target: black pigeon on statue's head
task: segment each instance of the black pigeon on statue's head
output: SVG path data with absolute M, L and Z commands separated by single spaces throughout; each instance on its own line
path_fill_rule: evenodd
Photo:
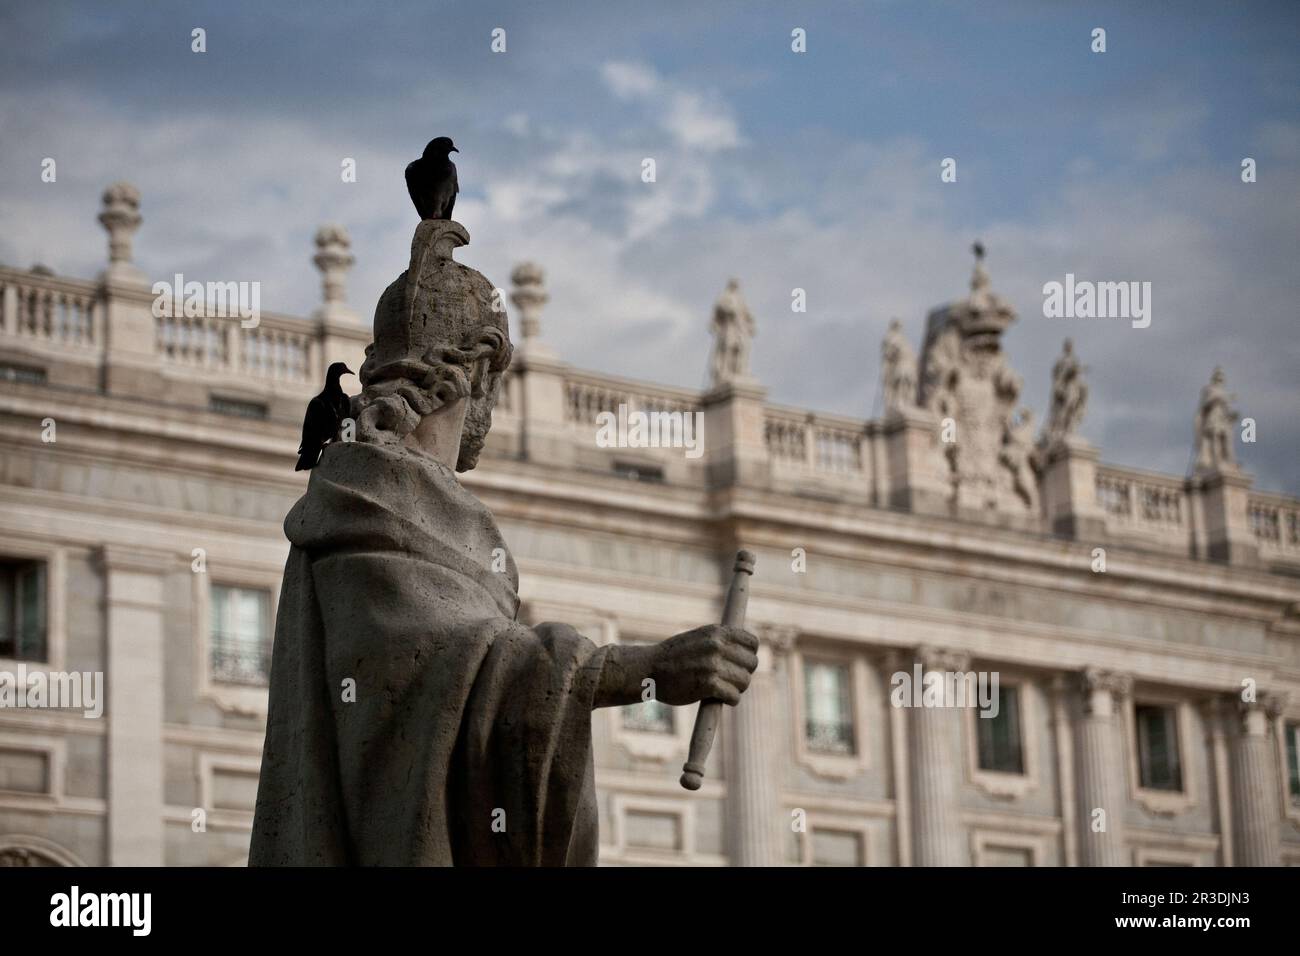
M 309 402 L 304 419 L 299 455 L 295 470 L 310 470 L 317 464 L 324 446 L 337 439 L 343 420 L 350 416 L 350 398 L 342 391 L 339 381 L 343 374 L 354 374 L 343 362 L 335 362 L 327 369 L 327 379 L 324 389 Z
M 439 137 L 428 142 L 421 158 L 414 161 L 407 166 L 405 174 L 409 194 L 421 218 L 450 220 L 458 191 L 457 167 L 449 158 L 450 152 L 459 152 L 449 137 Z

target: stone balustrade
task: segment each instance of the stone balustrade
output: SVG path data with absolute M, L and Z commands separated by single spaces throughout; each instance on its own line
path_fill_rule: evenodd
M 256 328 L 242 328 L 237 318 L 151 314 L 148 286 L 126 290 L 110 282 L 66 278 L 47 273 L 0 267 L 0 379 L 44 382 L 42 366 L 72 358 L 109 379 L 130 330 L 152 329 L 152 335 L 139 334 L 125 357 L 133 369 L 152 362 L 160 380 L 211 390 L 219 387 L 255 402 L 261 393 L 283 396 L 282 419 L 296 418 L 295 403 L 316 389 L 327 362 L 343 358 L 357 368 L 369 330 L 319 315 L 309 319 L 264 312 Z M 884 440 L 889 424 L 766 403 L 761 392 L 719 395 L 580 370 L 538 354 L 516 362 L 504 382 L 496 414 L 502 429 L 519 437 L 505 446 L 513 450 L 541 447 L 541 436 L 548 436 L 548 454 L 591 463 L 615 458 L 594 446 L 597 415 L 626 406 L 628 411 L 687 415 L 749 401 L 756 419 L 753 444 L 730 436 L 720 453 L 749 455 L 743 481 L 773 481 L 778 488 L 797 490 L 801 483 L 820 494 L 843 493 L 847 499 L 897 508 L 910 499 L 895 486 L 917 480 L 890 460 L 897 448 Z M 1096 524 L 1059 522 L 1060 514 L 1042 520 L 1040 531 L 1090 541 L 1099 537 L 1173 554 L 1230 561 L 1300 564 L 1300 499 L 1249 491 L 1228 497 L 1192 479 L 1088 462 L 1077 453 L 1061 466 L 1092 490 L 1093 501 L 1047 502 L 1048 509 L 1096 513 Z M 654 456 L 674 462 L 663 479 L 699 481 L 710 453 L 697 461 L 656 448 Z M 1210 538 L 1234 535 L 1231 558 Z M 115 343 L 104 333 L 109 318 L 122 324 Z M 149 380 L 135 384 L 136 394 L 148 394 L 158 386 Z M 704 435 L 705 449 L 718 450 L 719 435 Z M 1231 482 L 1248 490 L 1249 478 L 1236 474 Z

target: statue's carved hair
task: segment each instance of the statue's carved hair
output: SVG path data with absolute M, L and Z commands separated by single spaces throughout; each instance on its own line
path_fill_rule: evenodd
M 422 418 L 442 407 L 465 397 L 475 404 L 488 403 L 487 415 L 470 415 L 477 421 L 490 421 L 490 405 L 494 404 L 501 375 L 509 365 L 512 348 L 505 333 L 495 326 L 485 325 L 472 330 L 459 346 L 438 346 L 426 351 L 421 358 L 391 362 L 381 368 L 375 368 L 372 345 L 367 347 L 365 361 L 358 372 L 364 391 L 353 399 L 353 415 L 357 423 L 357 440 L 375 444 L 396 444 L 404 440 L 419 424 Z M 487 433 L 483 428 L 483 434 L 476 436 L 480 443 Z

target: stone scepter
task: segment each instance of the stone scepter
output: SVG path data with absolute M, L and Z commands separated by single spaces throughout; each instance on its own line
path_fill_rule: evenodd
M 722 701 L 714 699 L 701 700 L 690 742 L 687 759 L 679 781 L 686 790 L 695 791 L 701 787 L 708 756 L 712 746 L 721 714 Z M 744 628 L 748 596 L 749 580 L 754 570 L 755 558 L 752 552 L 745 550 L 737 551 L 732 580 L 726 599 L 721 623 L 725 627 Z

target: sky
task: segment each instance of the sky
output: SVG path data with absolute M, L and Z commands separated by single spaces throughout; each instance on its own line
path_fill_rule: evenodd
M 1021 316 L 1003 338 L 1011 366 L 1024 378 L 1023 402 L 1045 419 L 1051 366 L 1067 336 L 1087 367 L 1092 398 L 1081 431 L 1109 462 L 1183 475 L 1190 461 L 1197 396 L 1218 364 L 1257 438 L 1237 451 L 1259 488 L 1300 494 L 1300 3 L 922 2 L 666 2 L 174 3 L 55 3 L 0 3 L 0 262 L 90 278 L 104 267 L 106 238 L 95 220 L 104 186 L 123 178 L 141 189 L 144 223 L 135 241 L 136 262 L 153 278 L 260 281 L 263 309 L 307 315 L 321 299 L 312 238 L 320 223 L 342 223 L 354 241 L 349 301 L 367 320 L 382 289 L 405 268 L 416 218 L 401 172 L 434 135 L 453 136 L 462 191 L 454 213 L 473 239 L 456 257 L 507 288 L 512 265 L 528 258 L 545 267 L 551 300 L 542 315 L 542 338 L 575 366 L 687 387 L 705 385 L 711 304 L 734 275 L 758 322 L 752 368 L 774 402 L 862 417 L 880 414 L 879 341 L 895 316 L 918 349 L 927 311 L 966 294 L 974 239 L 984 241 L 993 286 Z M 1045 318 L 1043 285 L 1070 274 L 1094 281 L 1151 282 L 1152 325 L 1140 330 L 1124 319 Z M 57 160 L 57 182 L 41 182 L 44 158 Z M 806 290 L 807 312 L 791 311 L 793 289 Z M 191 51 L 194 28 L 206 30 L 206 53 Z M 1241 162 L 1255 159 L 1256 182 L 1242 183 Z M 806 31 L 806 53 L 791 50 L 793 29 Z M 656 160 L 656 182 L 641 181 L 645 157 Z M 1106 30 L 1106 52 L 1092 52 L 1094 28 Z M 341 177 L 343 159 L 356 160 L 356 183 Z M 956 159 L 956 182 L 941 179 L 945 158 Z M 496 28 L 505 31 L 505 53 L 490 49 Z

